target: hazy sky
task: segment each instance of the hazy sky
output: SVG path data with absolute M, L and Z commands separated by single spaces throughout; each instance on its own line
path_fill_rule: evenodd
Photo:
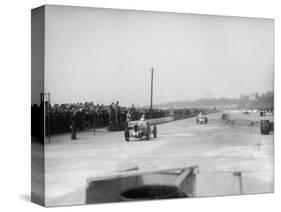
M 184 14 L 103 9 L 57 6 L 46 6 L 45 73 L 45 91 L 51 93 L 52 104 L 57 103 L 92 101 L 105 104 L 118 100 L 121 105 L 148 105 L 150 100 L 150 68 L 155 67 L 154 104 L 177 100 L 192 100 L 207 97 L 237 97 L 242 93 L 273 91 L 273 20 Z

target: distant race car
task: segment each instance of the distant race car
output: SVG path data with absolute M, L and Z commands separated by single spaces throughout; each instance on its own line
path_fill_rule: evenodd
M 226 113 L 223 113 L 221 117 L 221 119 L 226 121 L 229 120 L 230 120 L 230 114 Z
M 196 124 L 207 124 L 208 122 L 208 118 L 202 115 L 201 116 L 197 116 L 196 119 Z
M 274 122 L 270 122 L 269 120 L 261 120 L 260 123 L 260 131 L 262 135 L 268 135 L 271 133 L 269 132 L 274 132 Z
M 147 141 L 150 140 L 150 135 L 153 134 L 153 137 L 156 138 L 157 136 L 157 127 L 155 124 L 152 128 L 150 125 L 148 121 L 143 122 L 137 121 L 135 121 L 127 124 L 129 125 L 126 127 L 124 131 L 124 135 L 125 139 L 127 142 L 130 141 L 130 137 L 138 138 L 142 138 L 145 137 Z

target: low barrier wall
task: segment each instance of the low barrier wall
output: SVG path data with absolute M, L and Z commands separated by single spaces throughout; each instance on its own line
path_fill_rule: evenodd
M 147 120 L 151 126 L 152 125 L 159 124 L 169 122 L 174 120 L 176 119 L 172 116 L 168 116 L 170 117 L 159 118 L 153 119 L 149 119 Z M 131 127 L 138 123 L 138 121 L 131 121 L 129 125 L 129 127 Z
M 155 119 L 149 119 L 148 122 L 153 125 L 154 124 L 158 124 L 167 122 L 175 120 L 176 119 L 172 116 L 167 117 Z

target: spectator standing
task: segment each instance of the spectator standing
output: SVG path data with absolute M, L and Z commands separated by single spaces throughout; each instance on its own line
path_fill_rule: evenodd
M 129 127 L 129 123 L 131 120 L 131 115 L 130 110 L 128 110 L 126 116 L 126 127 Z
M 134 105 L 133 103 L 130 110 L 131 112 L 130 111 L 131 115 L 131 120 L 133 120 L 133 121 L 137 119 L 136 116 L 136 110 Z
M 71 140 L 75 140 L 77 139 L 76 136 L 77 119 L 77 114 L 76 110 L 74 110 L 71 118 Z
M 120 112 L 119 101 L 116 101 L 115 108 L 114 106 L 115 110 L 115 123 L 118 124 L 120 120 Z

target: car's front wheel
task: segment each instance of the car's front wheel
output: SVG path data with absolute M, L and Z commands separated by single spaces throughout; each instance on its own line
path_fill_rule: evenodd
M 130 133 L 128 128 L 126 128 L 124 132 L 124 136 L 126 141 L 128 142 L 130 139 Z
M 153 128 L 153 135 L 155 139 L 157 136 L 157 129 L 156 124 Z
M 146 140 L 149 141 L 150 139 L 150 132 L 149 127 L 146 131 Z

